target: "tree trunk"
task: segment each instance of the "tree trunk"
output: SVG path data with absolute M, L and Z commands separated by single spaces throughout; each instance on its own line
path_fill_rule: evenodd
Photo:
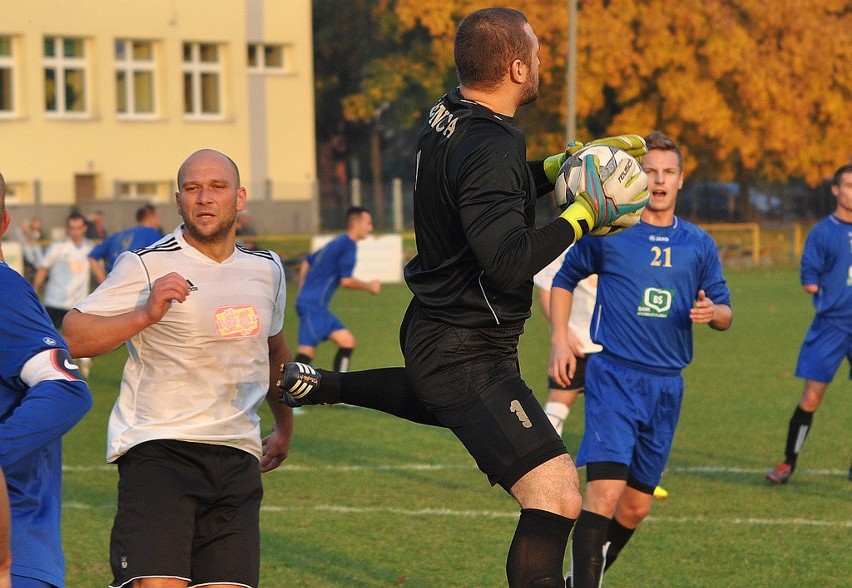
M 378 120 L 371 125 L 370 144 L 370 154 L 372 178 L 373 204 L 374 209 L 372 212 L 374 223 L 377 228 L 382 228 L 385 224 L 384 201 L 382 179 L 382 161 L 380 127 Z

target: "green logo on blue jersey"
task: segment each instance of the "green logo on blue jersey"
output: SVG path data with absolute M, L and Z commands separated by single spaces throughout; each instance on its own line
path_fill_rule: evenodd
M 637 310 L 637 315 L 647 317 L 666 318 L 671 308 L 674 297 L 675 291 L 673 290 L 654 288 L 647 288 L 644 293 L 642 302 Z

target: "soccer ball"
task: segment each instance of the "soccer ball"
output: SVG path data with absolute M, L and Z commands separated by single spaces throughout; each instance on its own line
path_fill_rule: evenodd
M 562 211 L 575 201 L 577 194 L 585 189 L 585 183 L 583 175 L 584 158 L 589 157 L 596 158 L 600 171 L 602 185 L 624 159 L 635 159 L 632 155 L 620 149 L 606 145 L 596 145 L 584 148 L 572 156 L 567 158 L 560 170 L 555 183 L 554 195 Z M 626 214 L 618 218 L 609 225 L 592 230 L 588 234 L 596 236 L 605 236 L 618 233 L 637 224 L 640 218 L 643 208 L 634 212 Z

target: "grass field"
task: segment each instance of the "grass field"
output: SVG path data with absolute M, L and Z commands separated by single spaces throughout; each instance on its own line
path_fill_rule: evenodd
M 791 483 L 772 488 L 762 474 L 782 457 L 788 421 L 801 392 L 801 382 L 792 375 L 799 345 L 813 313 L 809 300 L 798 285 L 796 269 L 727 270 L 734 303 L 734 326 L 722 334 L 703 327 L 696 330 L 696 359 L 686 371 L 687 389 L 681 420 L 663 485 L 672 493 L 668 500 L 656 500 L 651 514 L 606 577 L 605 587 L 673 587 L 852 586 L 852 482 L 846 481 L 850 458 L 850 386 L 844 364 L 819 412 Z M 447 431 L 415 425 L 364 409 L 308 406 L 298 417 L 290 457 L 281 468 L 264 476 L 261 585 L 267 587 L 505 587 L 505 557 L 517 519 L 517 504 L 500 489 L 491 488 L 458 442 Z M 90 382 L 95 399 L 94 408 L 65 439 L 64 535 L 70 588 L 105 587 L 109 582 L 108 541 L 116 499 L 116 471 L 104 463 L 106 421 L 117 391 L 124 352 L 120 350 L 94 361 Z M 405 286 L 387 285 L 379 296 L 340 290 L 332 305 L 359 338 L 352 369 L 401 364 L 396 330 L 409 296 Z M 536 307 L 520 345 L 520 362 L 526 381 L 543 399 L 550 342 L 546 322 Z M 578 401 L 566 424 L 565 441 L 574 454 L 583 430 L 582 401 Z M 288 341 L 294 348 L 297 322 L 291 293 L 285 328 Z M 334 349 L 322 345 L 317 364 L 329 367 Z

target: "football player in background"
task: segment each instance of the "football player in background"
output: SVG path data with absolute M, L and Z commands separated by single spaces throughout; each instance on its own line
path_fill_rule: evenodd
M 556 382 L 552 377 L 548 377 L 548 389 L 545 412 L 558 434 L 562 436 L 565 422 L 576 399 L 584 391 L 586 362 L 589 355 L 600 351 L 602 347 L 592 341 L 589 334 L 597 293 L 597 275 L 591 275 L 578 283 L 573 292 L 572 312 L 569 318 L 569 344 L 577 359 L 576 368 L 566 376 L 571 380 L 564 386 Z M 539 293 L 539 302 L 546 319 L 550 322 L 550 295 L 554 276 L 564 263 L 565 251 L 560 256 L 534 276 L 534 283 Z M 658 484 L 654 491 L 654 498 L 664 499 L 668 497 L 668 491 Z
M 360 207 L 350 207 L 346 214 L 347 230 L 317 251 L 308 255 L 300 267 L 300 289 L 296 302 L 296 308 L 299 318 L 297 362 L 310 363 L 314 360 L 317 345 L 328 338 L 339 347 L 332 366 L 333 371 L 345 372 L 349 370 L 350 361 L 356 345 L 355 337 L 340 319 L 330 312 L 328 306 L 338 286 L 378 294 L 381 289 L 381 283 L 378 279 L 365 282 L 352 276 L 356 260 L 357 242 L 366 238 L 373 230 L 372 216 L 367 209 Z
M 5 475 L 11 515 L 11 577 L 13 585 L 34 588 L 65 587 L 65 563 L 60 534 L 62 479 L 62 436 L 74 426 L 92 406 L 92 397 L 80 371 L 72 360 L 65 342 L 57 331 L 32 286 L 4 262 L 0 247 L 0 404 L 0 465 Z M 5 182 L 0 174 L 0 236 L 6 232 L 10 219 L 5 204 Z M 0 587 L 3 587 L 4 557 L 0 548 Z M 86 227 L 81 217 L 80 238 Z
M 432 108 L 418 139 L 414 213 L 418 255 L 405 267 L 405 279 L 414 296 L 399 329 L 406 367 L 339 373 L 315 369 L 299 362 L 286 365 L 282 378 L 283 401 L 293 405 L 341 402 L 376 409 L 417 422 L 450 428 L 473 457 L 492 485 L 498 484 L 519 502 L 520 516 L 507 557 L 506 574 L 510 588 L 564 588 L 563 561 L 567 541 L 581 505 L 578 474 L 564 443 L 549 423 L 540 404 L 519 374 L 517 346 L 532 304 L 532 276 L 583 234 L 611 223 L 624 213 L 639 210 L 647 200 L 645 176 L 631 157 L 606 182 L 590 158 L 585 159 L 587 187 L 556 221 L 535 229 L 535 198 L 551 193 L 567 153 L 562 152 L 544 160 L 527 161 L 524 134 L 512 122 L 518 108 L 538 97 L 539 41 L 523 13 L 507 8 L 486 8 L 467 15 L 457 27 L 454 54 L 460 86 L 442 97 Z M 604 140 L 640 155 L 645 151 L 641 137 L 630 135 Z
M 785 460 L 766 473 L 766 478 L 776 484 L 786 483 L 795 470 L 798 456 L 811 427 L 814 416 L 845 355 L 850 365 L 849 379 L 852 379 L 852 163 L 838 169 L 833 176 L 831 190 L 837 201 L 835 212 L 817 223 L 808 235 L 802 257 L 800 275 L 804 291 L 812 295 L 816 313 L 800 349 L 795 376 L 804 379 L 804 392 L 790 419 L 785 449 Z M 852 466 L 848 477 L 852 481 Z
M 648 152 L 642 159 L 651 197 L 636 227 L 604 238 L 584 237 L 567 252 L 564 264 L 554 279 L 551 294 L 552 353 L 549 374 L 559 385 L 566 385 L 577 360 L 569 342 L 568 323 L 572 308 L 572 293 L 580 281 L 593 273 L 598 275 L 598 292 L 591 336 L 604 349 L 588 358 L 585 376 L 585 429 L 577 457 L 577 466 L 586 466 L 587 481 L 583 506 L 573 534 L 573 587 L 599 587 L 604 571 L 611 565 L 650 510 L 654 489 L 658 485 L 670 452 L 684 392 L 682 369 L 692 361 L 692 325 L 705 324 L 716 330 L 727 330 L 732 322 L 731 296 L 723 277 L 717 247 L 707 232 L 674 216 L 675 203 L 684 178 L 682 151 L 665 134 L 654 132 L 645 137 Z
M 150 245 L 162 238 L 161 221 L 159 212 L 153 204 L 145 204 L 137 210 L 135 216 L 137 224 L 111 235 L 95 246 L 88 254 L 90 266 L 98 284 L 103 282 L 120 254 L 126 251 L 130 251 Z

